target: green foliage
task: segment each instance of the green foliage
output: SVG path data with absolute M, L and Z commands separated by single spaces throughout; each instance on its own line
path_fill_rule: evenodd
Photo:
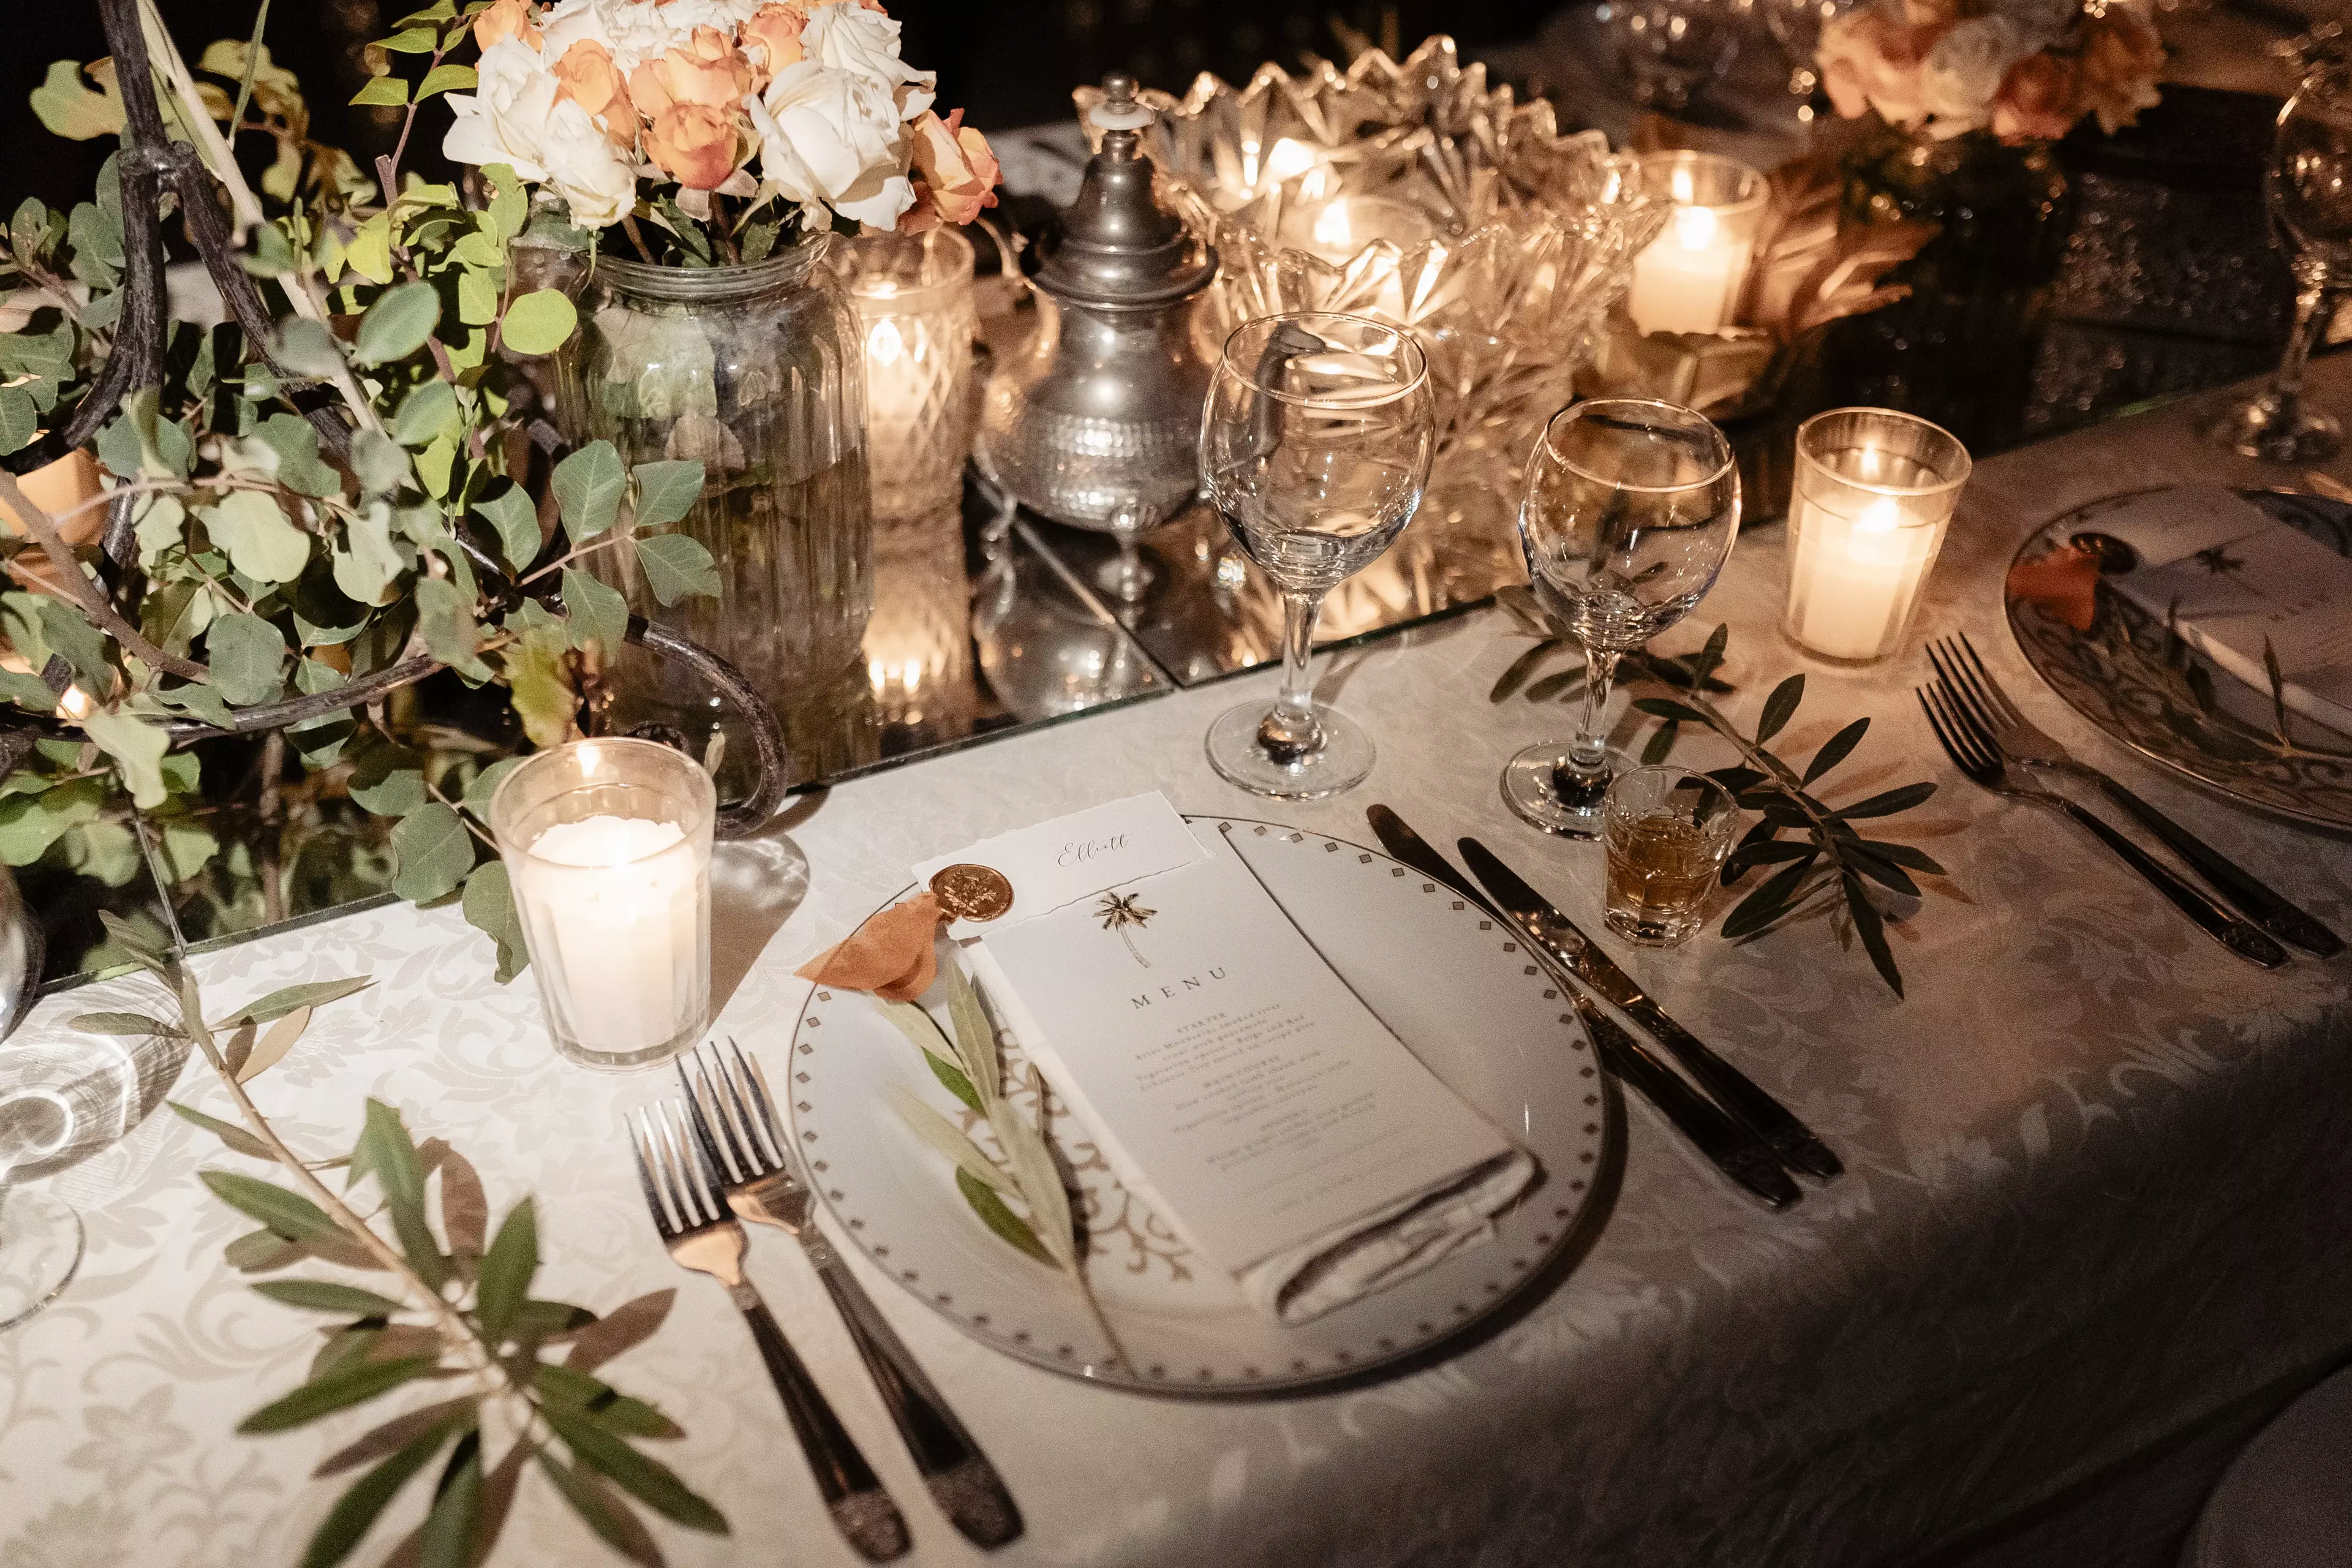
M 306 983 L 257 998 L 218 1024 L 207 1024 L 195 979 L 152 946 L 127 937 L 128 951 L 181 997 L 178 1017 L 86 1014 L 76 1025 L 111 1033 L 142 1030 L 192 1040 L 237 1099 L 243 1127 L 173 1102 L 177 1114 L 239 1156 L 265 1163 L 306 1192 L 236 1172 L 203 1172 L 213 1193 L 264 1227 L 228 1244 L 226 1261 L 243 1273 L 269 1273 L 310 1258 L 373 1270 L 366 1285 L 306 1277 L 259 1280 L 254 1290 L 293 1312 L 335 1320 L 305 1380 L 243 1418 L 238 1432 L 262 1437 L 335 1418 L 427 1384 L 436 1397 L 373 1419 L 316 1468 L 318 1479 L 357 1473 L 314 1532 L 301 1560 L 307 1568 L 332 1568 L 352 1557 L 402 1490 L 447 1452 L 419 1531 L 391 1557 L 429 1563 L 480 1563 L 493 1549 L 522 1472 L 534 1462 L 600 1538 L 651 1548 L 641 1506 L 693 1530 L 726 1534 L 725 1517 L 636 1444 L 684 1436 L 663 1412 L 613 1387 L 593 1370 L 651 1337 L 666 1318 L 674 1293 L 666 1289 L 623 1304 L 608 1316 L 530 1294 L 541 1265 L 534 1201 L 520 1199 L 485 1248 L 486 1198 L 471 1164 L 438 1138 L 415 1143 L 396 1110 L 373 1098 L 364 1103 L 362 1130 L 348 1158 L 303 1161 L 290 1152 L 242 1089 L 220 1029 L 274 1017 L 287 1024 L 368 984 L 364 979 Z M 345 1196 L 333 1194 L 318 1173 L 341 1166 Z M 509 1444 L 494 1466 L 484 1453 L 486 1431 Z

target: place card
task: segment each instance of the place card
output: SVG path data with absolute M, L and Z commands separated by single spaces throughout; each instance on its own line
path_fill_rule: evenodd
M 1345 984 L 1213 826 L 1191 827 L 1155 793 L 996 837 L 917 868 L 925 877 L 950 864 L 984 864 L 1011 880 L 1014 901 L 1002 919 L 979 923 L 968 955 L 983 991 L 1120 1177 L 1205 1258 L 1234 1276 L 1255 1305 L 1298 1321 L 1408 1275 L 1487 1235 L 1489 1218 L 1533 1178 L 1533 1163 L 1429 1072 Z
M 2271 689 L 2263 657 L 2266 639 L 2279 661 L 2288 707 L 2328 727 L 2352 733 L 2352 562 L 2219 484 L 2179 487 L 2136 498 L 2097 516 L 2095 529 L 2129 543 L 2141 558 L 2136 568 L 2111 580 L 2121 592 L 2156 617 L 2172 614 L 2185 640 L 2231 674 L 2266 696 Z

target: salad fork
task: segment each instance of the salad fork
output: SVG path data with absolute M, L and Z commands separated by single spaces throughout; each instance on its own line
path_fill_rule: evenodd
M 1939 742 L 1957 768 L 1972 782 L 1993 793 L 2016 797 L 2061 812 L 2097 837 L 2204 931 L 2237 955 L 2267 969 L 2285 964 L 2286 952 L 2252 924 L 2230 913 L 2171 873 L 2105 821 L 2071 800 L 2029 779 L 2009 764 L 1990 737 L 1940 680 L 1915 691 Z
M 2342 952 L 2346 944 L 2334 931 L 2106 773 L 2072 756 L 2063 745 L 2031 722 L 2009 697 L 1963 634 L 1927 644 L 1927 651 L 1948 690 L 1958 699 L 2009 761 L 2061 773 L 2094 785 L 2150 831 L 2256 923 L 2273 936 L 2325 958 Z
M 813 1193 L 795 1174 L 764 1080 L 731 1038 L 732 1066 L 714 1044 L 694 1055 L 691 1075 L 683 1058 L 677 1063 L 696 1138 L 738 1218 L 782 1229 L 797 1237 L 829 1293 L 927 1486 L 941 1510 L 964 1537 L 987 1549 L 1004 1545 L 1023 1533 L 1022 1517 L 998 1474 L 810 1216 Z
M 742 1274 L 745 1238 L 710 1169 L 677 1124 L 682 1120 L 676 1107 L 662 1105 L 639 1112 L 630 1142 L 656 1232 L 680 1267 L 713 1277 L 725 1285 L 751 1328 L 835 1525 L 861 1556 L 871 1562 L 888 1562 L 906 1553 L 911 1544 L 903 1517 L 782 1333 L 762 1299 Z

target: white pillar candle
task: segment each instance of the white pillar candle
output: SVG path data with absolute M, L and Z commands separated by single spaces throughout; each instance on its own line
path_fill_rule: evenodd
M 700 1027 L 708 1004 L 707 894 L 703 857 L 677 823 L 601 814 L 549 826 L 530 844 L 524 868 L 532 950 L 551 1011 L 560 1011 L 572 1038 L 586 1050 L 617 1056 L 655 1049 Z
M 1763 177 L 1743 164 L 1711 155 L 1685 152 L 1643 159 L 1643 187 L 1675 204 L 1668 223 L 1659 237 L 1635 258 L 1625 309 L 1642 332 L 1717 332 L 1732 324 L 1749 267 L 1755 232 L 1769 194 Z
M 1800 497 L 1790 519 L 1793 553 L 1790 620 L 1792 635 L 1808 648 L 1834 658 L 1866 659 L 1879 657 L 1901 633 L 1932 563 L 1941 529 L 1906 520 L 1895 501 L 1885 497 L 1868 504 L 1858 517 L 1847 520 Z

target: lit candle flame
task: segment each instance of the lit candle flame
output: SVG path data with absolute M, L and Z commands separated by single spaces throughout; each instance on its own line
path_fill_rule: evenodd
M 1674 230 L 1677 245 L 1685 251 L 1704 251 L 1715 243 L 1718 226 L 1717 216 L 1713 209 L 1702 206 L 1682 206 L 1675 211 Z
M 895 363 L 905 350 L 903 339 L 895 322 L 887 319 L 876 322 L 869 331 L 867 342 L 867 352 L 872 363 L 886 365 Z

